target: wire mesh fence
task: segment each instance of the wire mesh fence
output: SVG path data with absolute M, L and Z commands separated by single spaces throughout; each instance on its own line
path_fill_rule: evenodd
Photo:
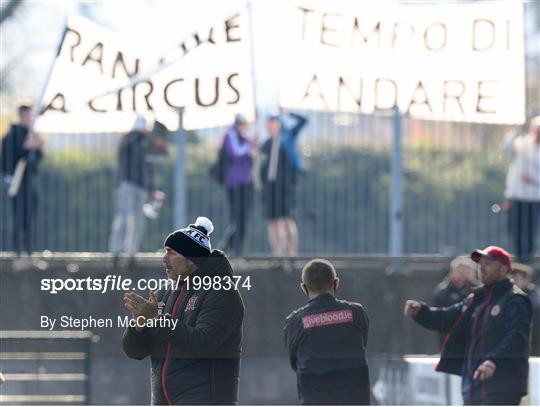
M 421 121 L 403 117 L 402 137 L 404 253 L 451 253 L 489 244 L 508 244 L 503 192 L 509 160 L 502 151 L 503 138 L 512 128 L 505 126 Z M 385 114 L 371 115 L 300 112 L 308 118 L 309 124 L 299 137 L 300 150 L 306 169 L 297 182 L 295 216 L 299 229 L 299 250 L 301 254 L 359 255 L 357 254 L 387 254 L 389 243 L 389 207 L 391 179 L 392 116 Z M 44 134 L 46 142 L 45 156 L 40 166 L 37 223 L 35 235 L 36 250 L 91 252 L 109 251 L 109 239 L 113 217 L 117 167 L 117 150 L 121 134 Z M 198 215 L 206 215 L 215 222 L 214 246 L 222 239 L 230 219 L 225 190 L 209 177 L 209 169 L 215 160 L 225 128 L 187 133 L 184 167 L 187 175 L 185 188 L 186 220 L 193 221 Z M 168 195 L 158 220 L 147 219 L 141 251 L 147 252 L 159 250 L 167 233 L 173 229 L 175 166 L 174 142 L 169 140 L 170 154 L 159 162 L 155 185 Z M 245 242 L 245 255 L 269 254 L 261 191 L 256 189 Z M 4 192 L 0 201 L 3 222 L 0 227 L 1 251 L 14 250 L 11 236 L 12 212 L 10 200 Z

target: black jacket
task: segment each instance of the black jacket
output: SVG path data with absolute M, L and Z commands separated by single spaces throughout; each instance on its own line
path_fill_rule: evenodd
M 131 358 L 142 359 L 151 355 L 151 366 L 152 404 L 236 404 L 238 400 L 238 391 L 244 308 L 240 293 L 234 290 L 194 290 L 192 285 L 188 291 L 183 284 L 182 289 L 162 291 L 156 295 L 161 316 L 158 318 L 177 318 L 179 322 L 175 330 L 165 327 L 147 328 L 139 333 L 130 327 L 125 331 L 123 341 L 124 352 Z M 190 278 L 197 276 L 232 276 L 232 268 L 222 252 L 214 250 L 208 259 Z
M 27 159 L 27 164 L 21 184 L 20 191 L 26 192 L 31 190 L 34 186 L 33 180 L 37 174 L 39 161 L 43 158 L 41 150 L 30 150 L 24 147 L 25 140 L 28 134 L 28 128 L 18 124 L 14 124 L 2 140 L 1 149 L 1 168 L 4 175 L 13 175 L 16 167 L 19 160 L 23 158 Z
M 154 170 L 152 165 L 149 160 L 150 151 L 149 142 L 150 138 L 147 134 L 141 131 L 131 131 L 122 137 L 119 147 L 118 156 L 119 165 L 118 170 L 118 180 L 132 183 L 148 191 L 154 190 L 153 179 L 153 174 Z
M 462 301 L 470 295 L 475 287 L 470 282 L 458 279 L 459 278 L 451 278 L 447 277 L 440 283 L 436 286 L 433 292 L 433 305 L 436 307 L 448 307 Z M 445 333 L 440 333 L 440 344 L 444 344 Z
M 361 304 L 336 299 L 331 294 L 323 294 L 309 301 L 307 305 L 293 312 L 287 317 L 284 328 L 286 345 L 291 365 L 297 374 L 299 398 L 302 404 L 327 404 L 327 395 L 337 388 L 340 393 L 347 396 L 342 399 L 335 395 L 332 404 L 367 404 L 360 401 L 365 399 L 369 404 L 369 380 L 365 353 L 369 327 L 369 319 Z M 356 390 L 364 394 L 359 397 Z M 326 390 L 319 392 L 322 385 Z M 349 392 L 351 386 L 355 392 Z
M 463 382 L 462 391 L 465 400 L 479 400 L 488 395 L 504 392 L 527 393 L 529 346 L 532 311 L 531 303 L 527 295 L 509 280 L 505 279 L 492 285 L 478 288 L 464 301 L 446 308 L 430 308 L 424 304 L 414 319 L 426 328 L 447 333 L 441 352 L 441 358 L 436 370 L 462 376 Z M 486 360 L 491 360 L 497 365 L 493 377 L 483 382 L 471 379 L 475 369 Z
M 531 356 L 540 357 L 540 290 L 538 286 L 533 284 L 529 284 L 529 286 L 524 290 L 527 294 L 531 301 L 533 309 L 533 313 L 531 349 Z

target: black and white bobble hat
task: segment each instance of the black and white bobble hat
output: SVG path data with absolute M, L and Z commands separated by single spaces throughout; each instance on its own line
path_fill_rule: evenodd
M 207 217 L 198 217 L 194 224 L 190 224 L 185 228 L 174 231 L 167 237 L 164 243 L 164 246 L 173 249 L 199 266 L 206 260 L 212 250 L 209 236 L 215 228 L 212 223 Z

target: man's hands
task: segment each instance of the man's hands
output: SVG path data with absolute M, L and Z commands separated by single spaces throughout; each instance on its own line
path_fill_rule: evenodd
M 496 367 L 495 363 L 489 360 L 486 360 L 478 367 L 474 373 L 473 378 L 473 380 L 477 380 L 483 381 L 488 379 L 492 377 L 496 369 Z
M 492 377 L 496 369 L 495 363 L 490 360 L 486 360 L 477 368 L 473 375 L 473 380 L 478 380 L 483 381 L 488 379 Z M 405 304 L 404 311 L 404 315 L 414 317 L 421 311 L 422 305 L 420 302 L 413 300 L 407 300 Z
M 124 306 L 132 313 L 132 317 L 137 320 L 140 317 L 144 317 L 144 320 L 153 318 L 157 315 L 157 311 L 158 307 L 156 298 L 153 292 L 150 291 L 148 301 L 139 295 L 134 293 L 130 292 L 124 294 Z M 139 324 L 136 328 L 137 332 L 143 330 L 145 326 Z M 139 319 L 138 322 L 142 322 Z
M 407 316 L 416 316 L 419 312 L 421 308 L 421 306 L 420 302 L 413 300 L 407 300 L 405 304 L 404 311 L 404 315 Z

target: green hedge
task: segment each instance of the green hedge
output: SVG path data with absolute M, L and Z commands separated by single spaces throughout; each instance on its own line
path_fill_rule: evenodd
M 507 163 L 478 156 L 475 152 L 451 151 L 429 147 L 407 147 L 404 151 L 404 246 L 407 253 L 438 253 L 443 246 L 452 246 L 462 250 L 491 243 L 506 244 L 503 212 L 492 213 L 492 204 L 501 203 Z M 310 157 L 306 159 L 308 170 L 299 180 L 297 195 L 298 208 L 297 217 L 300 233 L 300 250 L 304 253 L 352 254 L 357 253 L 385 253 L 388 247 L 390 166 L 389 151 L 349 146 L 338 147 L 320 144 L 312 147 Z M 115 164 L 113 155 L 91 154 L 73 151 L 49 154 L 40 167 L 40 206 L 38 240 L 39 249 L 58 251 L 106 251 L 114 207 Z M 189 221 L 201 213 L 211 217 L 215 224 L 214 244 L 220 240 L 227 222 L 227 210 L 224 191 L 208 177 L 208 169 L 217 152 L 209 153 L 198 145 L 188 143 L 186 155 L 189 159 L 186 168 L 188 183 L 187 200 Z M 156 183 L 169 195 L 159 220 L 147 222 L 142 251 L 160 250 L 164 236 L 172 229 L 172 212 L 174 153 L 164 165 Z M 260 194 L 257 195 L 247 242 L 247 250 L 252 253 L 268 253 L 265 225 L 261 210 Z M 2 239 L 1 250 L 11 249 L 9 234 L 11 212 L 4 192 L 0 205 L 3 220 L 0 228 Z

